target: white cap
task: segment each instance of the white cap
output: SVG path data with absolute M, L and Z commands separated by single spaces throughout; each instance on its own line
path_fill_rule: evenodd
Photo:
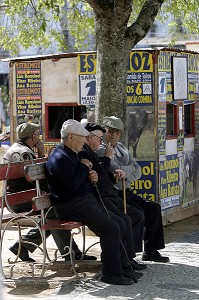
M 68 119 L 70 120 L 65 121 L 62 126 L 60 133 L 61 133 L 61 138 L 65 138 L 68 133 L 71 133 L 83 136 L 88 136 L 90 134 L 84 127 L 84 126 L 77 121 L 72 119 Z

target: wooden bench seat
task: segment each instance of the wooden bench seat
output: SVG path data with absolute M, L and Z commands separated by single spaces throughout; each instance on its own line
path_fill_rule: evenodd
M 74 256 L 72 248 L 74 234 L 83 233 L 83 247 L 82 251 L 84 255 L 91 246 L 85 251 L 85 227 L 83 223 L 70 221 L 52 220 L 47 219 L 48 212 L 52 207 L 49 194 L 42 194 L 40 187 L 40 180 L 45 178 L 45 163 L 48 158 L 43 158 L 41 159 L 37 159 L 33 161 L 21 161 L 13 163 L 4 164 L 0 164 L 0 181 L 4 181 L 3 188 L 3 193 L 0 199 L 1 218 L 0 255 L 0 267 L 2 276 L 6 279 L 12 277 L 12 273 L 13 265 L 11 268 L 10 277 L 8 277 L 4 274 L 2 258 L 2 245 L 5 231 L 9 225 L 17 224 L 18 228 L 20 243 L 23 242 L 21 235 L 21 226 L 20 222 L 25 219 L 32 220 L 35 225 L 37 226 L 40 231 L 42 240 L 42 245 L 38 247 L 42 252 L 43 258 L 42 269 L 40 274 L 41 278 L 45 273 L 49 265 L 56 261 L 60 257 L 70 256 L 71 266 L 76 277 L 82 277 L 77 273 L 74 260 Z M 57 256 L 57 249 L 53 259 L 49 258 L 46 240 L 46 230 L 71 230 L 71 236 L 70 245 L 66 245 L 68 249 L 67 253 L 62 256 Z M 25 177 L 28 182 L 36 182 L 36 188 L 11 194 L 8 194 L 6 190 L 6 180 L 20 178 Z M 31 201 L 32 209 L 28 212 L 22 212 L 18 213 L 12 210 L 12 205 L 17 206 Z M 34 264 L 33 266 L 32 277 L 34 277 Z M 34 220 L 36 215 L 37 221 Z M 15 262 L 17 264 L 17 258 Z M 96 244 L 95 242 L 92 246 Z

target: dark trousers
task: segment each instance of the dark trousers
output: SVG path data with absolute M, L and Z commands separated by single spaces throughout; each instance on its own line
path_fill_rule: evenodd
M 113 202 L 111 197 L 105 196 L 105 198 L 102 194 L 102 197 L 101 197 L 104 204 L 105 208 L 102 209 L 106 210 L 107 209 L 109 214 L 111 218 L 115 220 L 116 216 L 117 217 L 116 221 L 120 224 L 121 224 L 120 228 L 121 232 L 121 240 L 124 246 L 129 259 L 130 260 L 136 256 L 135 251 L 133 234 L 132 227 L 132 225 L 130 217 L 118 208 Z
M 116 213 L 116 209 L 120 211 L 120 215 L 128 217 L 131 221 L 131 228 L 130 230 L 128 226 L 129 234 L 127 231 L 127 236 L 129 241 L 128 244 L 129 248 L 130 246 L 130 242 L 132 239 L 128 238 L 131 236 L 133 237 L 133 241 L 131 243 L 132 245 L 133 243 L 134 252 L 141 252 L 143 249 L 143 241 L 144 227 L 145 219 L 144 215 L 140 210 L 136 208 L 131 205 L 127 205 L 127 215 L 124 214 L 124 204 L 122 198 L 118 196 L 118 191 L 111 185 L 107 186 L 106 185 L 105 191 L 100 191 L 101 196 L 104 201 L 105 205 L 106 205 L 115 213 Z M 110 206 L 110 201 L 111 201 L 115 208 L 112 209 Z M 135 255 L 131 257 L 131 258 L 135 257 Z M 126 222 L 128 222 L 129 223 L 130 222 L 126 220 Z
M 64 230 L 52 230 L 50 231 L 46 231 L 46 238 L 47 238 L 52 234 L 54 240 L 57 246 L 57 247 L 62 255 L 66 253 L 68 250 L 64 248 L 70 244 L 70 231 Z M 23 239 L 22 246 L 30 252 L 34 252 L 37 247 L 37 246 L 41 245 L 42 241 L 41 235 L 39 229 L 36 227 L 32 228 L 27 234 L 22 236 L 22 241 Z M 32 208 L 31 203 L 26 203 L 21 205 L 15 206 L 12 207 L 15 212 L 21 212 L 30 211 Z M 47 221 L 55 220 L 58 218 L 57 217 L 53 209 L 52 208 L 50 212 L 48 215 Z M 81 252 L 75 242 L 73 240 L 73 250 L 77 253 L 81 253 Z M 34 244 L 29 244 L 29 243 L 33 243 Z
M 145 252 L 152 252 L 165 247 L 164 239 L 163 226 L 162 221 L 161 208 L 159 204 L 158 203 L 147 200 L 145 200 L 128 189 L 126 189 L 126 196 L 128 205 L 138 209 L 139 210 L 144 214 L 145 218 L 144 244 L 144 248 Z
M 123 254 L 121 250 L 121 245 L 120 241 L 122 238 L 122 233 L 120 228 L 122 225 L 117 222 L 116 219 L 110 218 L 102 209 L 97 201 L 96 197 L 92 193 L 83 197 L 66 202 L 55 206 L 56 211 L 60 219 L 65 220 L 80 221 L 84 224 L 100 238 L 101 252 L 102 269 L 102 273 L 106 275 L 111 275 L 120 274 L 128 267 L 128 263 Z

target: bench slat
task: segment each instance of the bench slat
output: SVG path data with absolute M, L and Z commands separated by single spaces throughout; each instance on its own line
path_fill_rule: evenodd
M 41 226 L 43 227 L 40 228 L 47 230 L 52 230 L 50 229 L 59 230 L 70 230 L 81 227 L 82 225 L 83 227 L 83 223 L 79 222 L 72 221 L 68 221 L 54 220 L 56 221 L 51 221 Z
M 25 161 L 24 161 L 12 163 L 10 164 L 10 168 L 8 176 L 7 180 L 8 179 L 15 179 L 17 178 L 24 177 L 24 166 L 26 165 L 30 165 L 31 163 L 31 161 L 29 160 Z M 8 164 L 4 163 L 6 164 L 0 164 L 0 180 L 5 180 L 8 166 Z M 34 160 L 34 162 L 43 162 L 47 161 L 47 158 L 45 157 L 43 158 L 39 158 Z
M 30 189 L 32 190 L 23 191 L 15 193 L 9 194 L 7 194 L 7 199 L 10 206 L 22 204 L 29 202 L 31 202 L 33 197 L 36 197 L 37 193 L 36 189 Z M 2 207 L 2 197 L 0 197 L 0 207 Z M 4 204 L 5 206 L 5 203 Z

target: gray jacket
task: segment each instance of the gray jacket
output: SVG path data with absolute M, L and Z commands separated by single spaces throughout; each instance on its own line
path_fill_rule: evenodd
M 117 142 L 116 146 L 114 147 L 115 153 L 114 157 L 111 161 L 110 166 L 110 171 L 115 172 L 116 169 L 120 169 L 125 172 L 125 176 L 126 188 L 130 188 L 131 182 L 136 180 L 140 178 L 141 176 L 141 168 L 134 158 L 131 157 L 128 150 L 121 142 Z M 102 142 L 99 149 L 97 150 L 97 154 L 101 157 L 105 156 L 106 144 Z M 115 186 L 116 188 L 121 190 L 122 188 L 122 183 L 120 180 Z

